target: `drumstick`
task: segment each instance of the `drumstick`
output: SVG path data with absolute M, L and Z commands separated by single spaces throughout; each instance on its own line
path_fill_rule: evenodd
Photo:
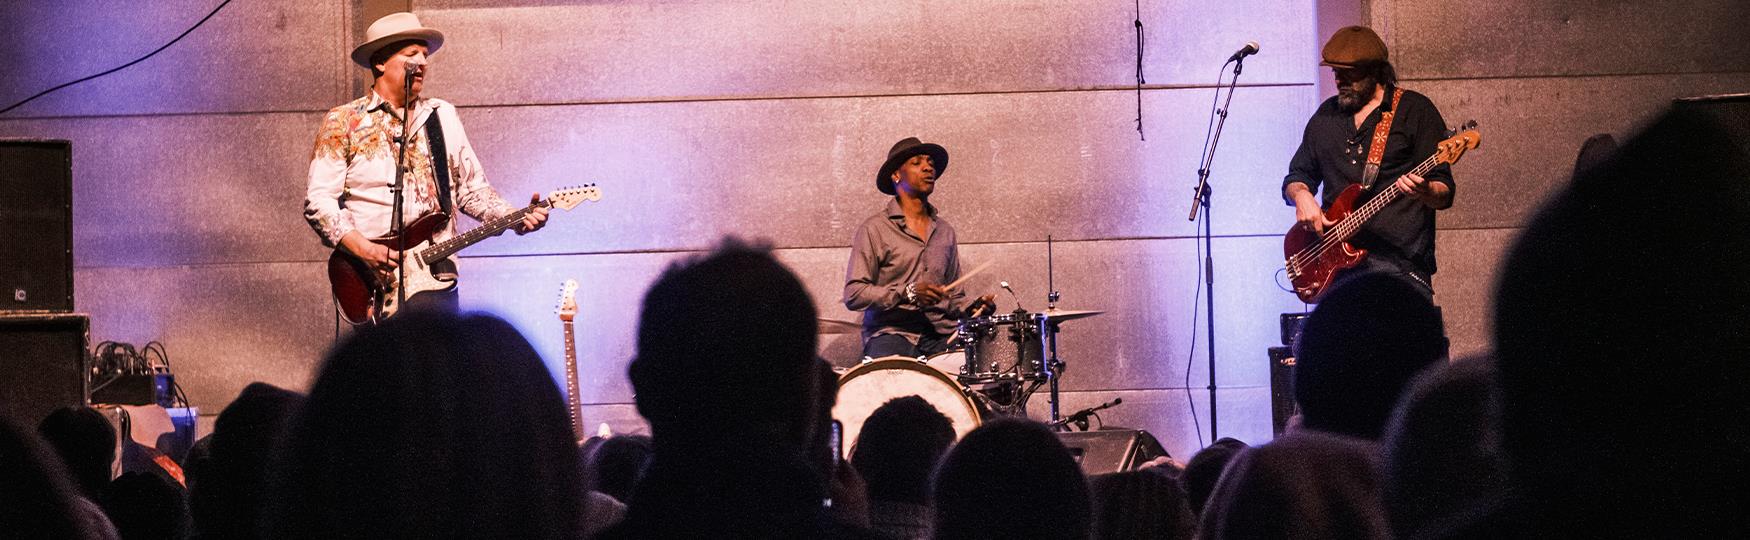
M 968 279 L 984 270 L 994 263 L 994 260 L 987 260 L 986 262 L 976 267 L 968 273 L 964 274 L 958 279 L 944 287 L 944 289 L 953 289 L 965 282 Z

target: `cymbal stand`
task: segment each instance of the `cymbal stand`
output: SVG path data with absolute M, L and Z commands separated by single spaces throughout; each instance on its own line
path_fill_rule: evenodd
M 1050 420 L 1054 423 L 1060 420 L 1060 398 L 1059 377 L 1061 372 L 1066 366 L 1059 358 L 1057 350 L 1057 322 L 1050 319 L 1050 313 L 1054 311 L 1060 296 L 1054 285 L 1054 262 L 1052 250 L 1052 238 L 1049 234 L 1047 238 L 1048 256 L 1048 307 L 1046 312 L 1040 315 L 1039 325 L 1047 346 L 1047 356 L 1042 363 L 1042 371 L 1049 385 L 1049 402 Z

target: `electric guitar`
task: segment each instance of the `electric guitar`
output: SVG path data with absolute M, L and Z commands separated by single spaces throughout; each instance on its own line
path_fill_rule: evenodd
M 1384 185 L 1380 192 L 1358 208 L 1354 206 L 1362 191 L 1361 184 L 1352 185 L 1341 192 L 1324 214 L 1326 219 L 1336 222 L 1320 235 L 1297 224 L 1288 231 L 1284 239 L 1287 273 L 1296 293 L 1303 302 L 1313 303 L 1322 298 L 1336 273 L 1359 264 L 1367 256 L 1367 251 L 1356 247 L 1349 242 L 1362 226 L 1384 207 L 1401 198 L 1405 193 L 1396 188 L 1394 183 Z M 1455 163 L 1469 150 L 1478 146 L 1481 136 L 1475 129 L 1476 123 L 1472 120 L 1460 128 L 1461 132 L 1440 142 L 1436 151 L 1406 174 L 1424 175 L 1438 165 Z
M 602 196 L 599 189 L 591 184 L 554 191 L 546 198 L 505 216 L 490 220 L 473 229 L 442 242 L 432 243 L 433 236 L 444 229 L 450 218 L 441 212 L 425 216 L 406 226 L 400 235 L 390 235 L 370 241 L 393 248 L 400 245 L 412 246 L 404 250 L 405 259 L 400 284 L 393 279 L 380 280 L 364 261 L 339 249 L 334 250 L 328 261 L 328 273 L 335 302 L 344 319 L 354 325 L 380 322 L 396 314 L 401 308 L 399 296 L 402 290 L 407 298 L 426 292 L 448 290 L 456 286 L 454 279 L 444 279 L 434 275 L 432 267 L 463 249 L 498 234 L 522 221 L 525 216 L 538 208 L 570 209 L 585 201 L 598 201 Z
M 575 295 L 578 285 L 577 281 L 568 279 L 563 284 L 559 304 L 556 310 L 562 323 L 564 335 L 566 378 L 569 417 L 576 441 L 580 445 L 588 438 L 583 424 L 578 377 L 577 358 L 575 343 L 574 320 L 577 310 Z

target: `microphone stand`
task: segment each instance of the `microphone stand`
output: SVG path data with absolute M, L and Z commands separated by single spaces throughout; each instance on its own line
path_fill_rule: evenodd
M 1208 182 L 1211 166 L 1228 113 L 1238 77 L 1242 71 L 1244 55 L 1229 61 L 1234 65 L 1233 77 L 1229 84 L 1226 100 L 1221 108 L 1212 110 L 1212 115 L 1216 118 L 1212 136 L 1206 133 L 1206 146 L 1197 172 L 1199 184 L 1195 188 L 1188 221 L 1197 221 L 1199 209 L 1203 211 L 1202 228 L 1199 235 L 1203 244 L 1204 258 L 1204 282 L 1206 306 L 1207 352 L 1208 363 L 1207 386 L 1209 397 L 1211 440 L 1218 439 L 1215 328 L 1214 279 L 1212 249 L 1212 221 L 1210 212 L 1211 188 Z M 1221 89 L 1218 76 L 1217 96 Z
M 1070 423 L 1075 423 L 1083 431 L 1087 431 L 1087 418 L 1094 415 L 1100 411 L 1116 406 L 1122 403 L 1121 397 L 1099 405 L 1083 409 L 1074 413 L 1067 417 L 1053 421 L 1048 425 L 1053 428 L 1066 429 Z
M 402 118 L 403 127 L 400 139 L 400 147 L 395 167 L 395 178 L 391 186 L 392 198 L 392 211 L 390 233 L 396 239 L 395 243 L 397 268 L 395 281 L 397 310 L 405 309 L 406 293 L 405 281 L 406 273 L 405 259 L 407 238 L 404 233 L 404 180 L 406 172 L 405 160 L 408 147 L 412 143 L 410 135 L 413 118 L 411 107 L 413 99 L 412 92 L 412 74 L 414 69 L 409 67 L 404 74 L 402 102 Z

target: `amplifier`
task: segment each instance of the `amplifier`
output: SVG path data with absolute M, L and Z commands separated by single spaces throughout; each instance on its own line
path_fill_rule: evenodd
M 51 412 L 61 407 L 83 405 L 89 401 L 86 382 L 89 318 L 83 314 L 0 315 L 0 368 L 5 374 L 0 377 L 0 413 L 25 426 L 35 426 Z
M 1269 347 L 1270 365 L 1269 369 L 1273 433 L 1279 437 L 1284 431 L 1290 418 L 1299 411 L 1294 397 L 1293 376 L 1295 358 L 1291 347 Z

